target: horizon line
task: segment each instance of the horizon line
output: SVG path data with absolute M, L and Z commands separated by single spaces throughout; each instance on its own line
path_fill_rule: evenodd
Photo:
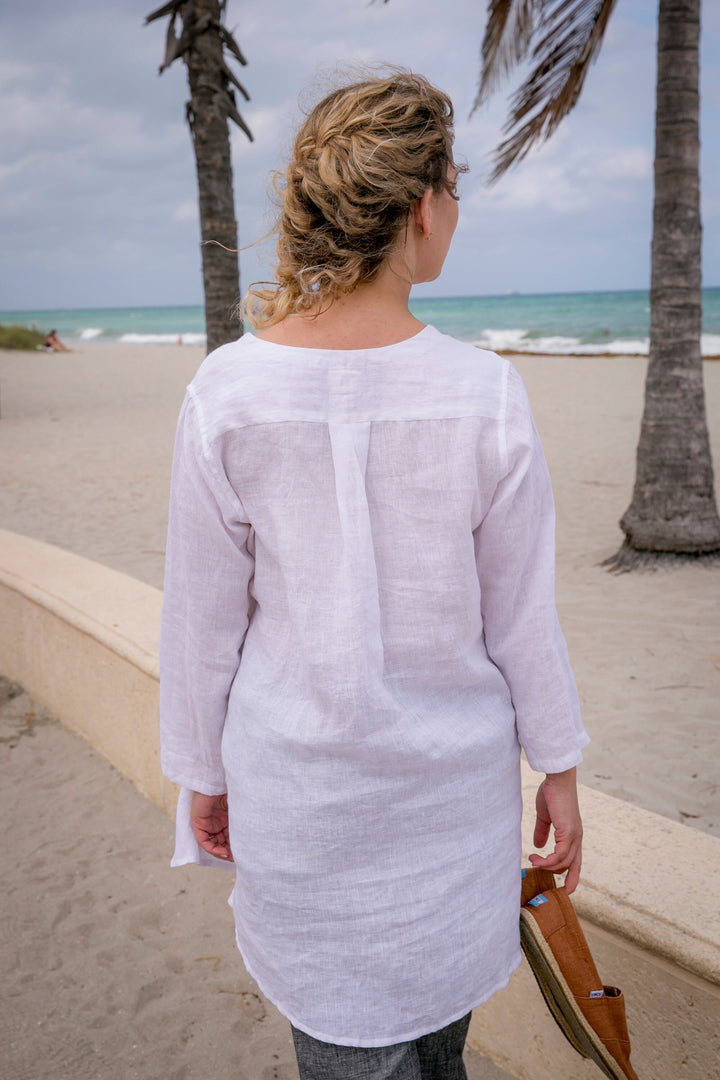
M 547 292 L 529 292 L 518 290 L 510 290 L 499 293 L 456 294 L 437 296 L 410 296 L 410 302 L 432 302 L 442 300 L 463 300 L 486 299 L 499 300 L 536 297 L 581 296 L 611 294 L 650 294 L 650 288 L 633 288 L 631 289 L 602 289 L 562 290 Z M 126 311 L 135 309 L 139 311 L 198 308 L 204 308 L 204 302 L 176 304 L 133 304 L 106 306 L 76 306 L 55 308 L 37 307 L 0 308 L 0 316 L 11 314 L 38 313 L 50 314 L 103 311 Z M 720 285 L 702 285 L 702 292 L 720 290 Z

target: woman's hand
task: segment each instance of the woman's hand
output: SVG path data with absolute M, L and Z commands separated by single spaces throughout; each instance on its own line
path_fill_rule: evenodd
M 229 842 L 227 794 L 209 796 L 193 791 L 191 803 L 191 824 L 196 840 L 204 850 L 215 857 L 234 862 Z
M 553 854 L 543 857 L 537 854 L 529 855 L 532 866 L 546 869 L 558 874 L 568 870 L 565 885 L 568 893 L 572 893 L 578 885 L 582 859 L 582 837 L 583 833 L 577 793 L 576 768 L 560 773 L 548 774 L 539 787 L 536 798 L 537 816 L 533 841 L 535 846 L 541 848 L 547 843 L 552 825 L 555 843 Z

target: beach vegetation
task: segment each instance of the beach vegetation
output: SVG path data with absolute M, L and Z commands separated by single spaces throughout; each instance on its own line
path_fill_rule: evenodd
M 178 58 L 186 64 L 190 94 L 186 114 L 194 149 L 198 186 L 205 312 L 208 352 L 242 335 L 242 322 L 237 314 L 240 291 L 240 283 L 229 122 L 236 124 L 252 142 L 253 136 L 237 107 L 236 90 L 248 101 L 249 95 L 230 65 L 234 62 L 245 65 L 246 59 L 232 34 L 223 23 L 227 0 L 170 0 L 145 18 L 145 25 L 164 17 L 168 18 L 165 56 L 159 70 L 160 74 Z
M 699 53 L 701 0 L 659 0 L 658 23 L 653 234 L 651 253 L 650 342 L 643 420 L 637 451 L 636 475 L 632 501 L 619 522 L 625 536 L 622 548 L 605 563 L 614 571 L 689 557 L 717 556 L 720 551 L 720 528 L 706 415 L 701 349 L 702 310 L 699 157 Z M 512 98 L 503 141 L 497 149 L 490 183 L 498 180 L 506 170 L 522 159 L 534 144 L 546 140 L 576 104 L 590 66 L 598 54 L 616 0 L 489 0 L 488 17 L 482 48 L 482 69 L 475 107 L 482 103 L 503 77 L 520 62 L 529 61 L 530 71 Z
M 35 350 L 43 345 L 46 336 L 34 328 L 11 324 L 6 325 L 0 324 L 0 348 L 10 350 Z

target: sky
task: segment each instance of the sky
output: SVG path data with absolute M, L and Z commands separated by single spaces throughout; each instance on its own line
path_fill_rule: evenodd
M 305 106 L 347 75 L 347 65 L 400 65 L 422 73 L 451 95 L 456 108 L 456 153 L 471 169 L 461 182 L 460 224 L 441 279 L 418 288 L 417 296 L 460 296 L 647 288 L 649 284 L 657 0 L 618 0 L 599 58 L 590 71 L 579 103 L 554 136 L 493 187 L 487 187 L 491 152 L 499 140 L 515 78 L 501 85 L 489 104 L 472 115 L 487 4 L 481 0 L 393 0 L 386 4 L 364 0 L 228 0 L 226 21 L 248 59 L 246 68 L 234 68 L 252 98 L 241 110 L 255 137 L 253 144 L 233 128 L 232 147 L 240 247 L 243 286 L 272 274 L 272 242 L 255 244 L 272 226 L 273 210 L 267 195 L 269 173 L 283 163 Z M 167 20 L 144 26 L 144 18 L 160 0 L 0 0 L 0 310 L 165 306 L 203 303 L 194 157 L 185 118 L 186 69 L 180 60 L 159 77 Z M 720 285 L 720 4 L 705 0 L 702 59 L 702 172 L 705 285 Z

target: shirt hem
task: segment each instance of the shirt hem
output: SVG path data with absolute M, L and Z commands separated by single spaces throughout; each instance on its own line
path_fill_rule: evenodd
M 246 956 L 241 946 L 236 931 L 236 943 L 247 972 L 254 980 L 263 994 L 294 1027 L 321 1042 L 341 1046 L 364 1048 L 374 1048 L 412 1041 L 439 1030 L 455 1022 L 486 1002 L 509 984 L 510 978 L 520 965 L 523 954 L 519 948 L 510 964 L 506 975 L 495 983 L 492 989 L 478 998 L 472 998 L 470 1003 L 433 1023 L 431 1027 L 424 1025 L 396 1035 L 391 1035 L 370 1039 L 366 1037 L 339 1036 L 325 1032 L 321 1032 L 296 1017 L 264 989 L 263 983 Z

